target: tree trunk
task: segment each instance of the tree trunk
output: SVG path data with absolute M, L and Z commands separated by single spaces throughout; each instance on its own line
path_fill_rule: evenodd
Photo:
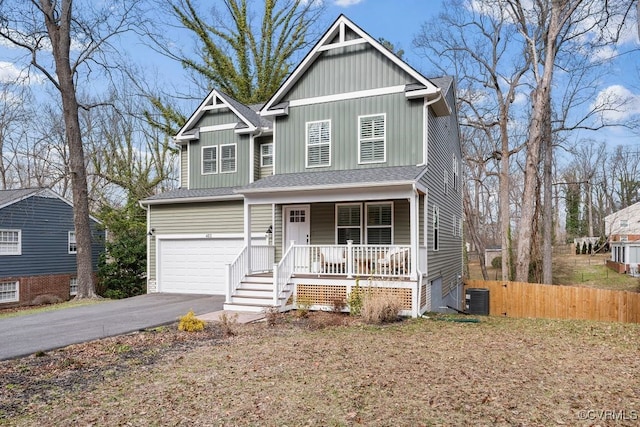
M 72 17 L 72 0 L 62 0 L 58 19 L 54 4 L 49 0 L 39 0 L 45 17 L 45 22 L 52 45 L 52 51 L 56 67 L 56 74 L 58 78 L 58 88 L 61 95 L 67 142 L 69 149 L 69 172 L 71 177 L 73 200 L 74 222 L 77 246 L 77 269 L 78 291 L 76 298 L 80 299 L 96 297 L 92 269 L 92 252 L 86 169 L 80 127 L 78 111 L 78 105 L 70 60 L 70 29 Z
M 467 226 L 468 234 L 477 250 L 482 274 L 484 280 L 489 280 L 485 260 L 485 244 L 479 235 L 479 231 L 477 214 L 478 210 L 473 208 L 467 186 L 464 186 L 464 192 L 463 203 L 465 214 L 467 221 Z
M 548 284 L 552 284 L 553 280 L 552 276 L 553 226 L 553 207 L 552 203 L 553 199 L 552 190 L 552 157 L 553 145 L 551 139 L 551 124 L 549 119 L 545 123 L 545 132 L 547 135 L 545 143 L 544 173 L 543 188 L 544 193 L 543 198 L 543 230 L 542 265 L 542 283 Z

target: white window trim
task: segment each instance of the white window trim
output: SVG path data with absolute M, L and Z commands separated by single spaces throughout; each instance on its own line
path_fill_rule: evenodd
M 439 251 L 440 247 L 439 243 L 440 239 L 440 234 L 441 222 L 439 214 L 439 207 L 436 205 L 434 205 L 432 211 L 432 228 L 433 232 L 432 236 L 433 238 L 432 247 L 433 251 Z
M 20 300 L 20 285 L 19 281 L 2 281 L 0 284 L 14 284 L 15 286 L 15 295 L 16 295 L 14 299 L 4 299 L 0 300 L 0 304 L 5 303 L 15 302 L 19 302 Z
M 17 233 L 18 238 L 17 245 L 17 252 L 7 253 L 0 253 L 0 256 L 17 256 L 22 255 L 22 246 L 21 229 L 0 229 L 0 232 L 8 232 Z
M 71 278 L 70 279 L 70 296 L 73 296 L 77 295 L 78 286 L 77 277 L 73 277 Z M 75 291 L 73 290 L 74 288 L 75 286 Z M 75 285 L 74 283 L 75 280 Z
M 67 243 L 68 254 L 77 254 L 77 237 L 75 231 L 69 231 L 68 234 L 68 245 Z M 76 251 L 72 251 L 71 246 L 72 242 L 73 244 L 74 243 L 76 247 Z M 72 235 L 73 236 L 73 243 L 72 241 Z
M 212 145 L 208 146 L 205 146 L 201 147 L 201 175 L 210 175 L 217 174 L 219 169 L 218 164 L 219 157 L 219 153 L 218 146 L 216 145 Z M 207 149 L 214 149 L 216 154 L 216 159 L 213 163 L 215 164 L 215 171 L 213 172 L 205 172 L 204 167 L 204 151 Z
M 367 232 L 369 228 L 391 228 L 391 243 L 389 244 L 394 244 L 395 241 L 394 230 L 395 219 L 394 214 L 394 201 L 381 201 L 379 202 L 366 202 L 364 208 L 364 235 L 364 239 L 365 244 L 368 244 L 368 232 Z M 388 227 L 387 225 L 381 226 L 368 226 L 368 205 L 390 205 L 391 209 L 391 223 Z M 362 217 L 362 210 L 361 215 Z
M 378 113 L 376 114 L 371 114 L 358 116 L 357 128 L 358 152 L 358 164 L 369 164 L 386 163 L 387 159 L 386 154 L 387 154 L 386 135 L 387 135 L 386 126 L 387 122 L 386 117 L 386 113 Z M 361 138 L 361 119 L 369 117 L 376 117 L 382 115 L 384 123 L 384 134 L 383 139 L 384 153 L 383 160 L 367 161 L 361 161 L 361 145 L 363 140 Z
M 448 170 L 446 169 L 444 169 L 444 174 L 443 178 L 444 186 L 444 194 L 447 195 L 448 193 L 449 181 L 449 177 Z
M 219 173 L 221 174 L 232 173 L 236 173 L 237 171 L 238 159 L 237 144 L 235 143 L 229 143 L 227 144 L 221 144 L 219 145 L 218 156 L 218 161 Z M 233 156 L 234 164 L 234 168 L 233 170 L 225 171 L 222 170 L 222 165 L 223 161 L 222 156 L 222 148 L 224 147 L 228 147 L 233 145 L 234 149 L 234 158 Z
M 313 168 L 330 167 L 332 162 L 332 124 L 330 118 L 325 120 L 321 120 L 306 122 L 305 125 L 305 164 L 306 168 Z M 329 142 L 326 144 L 314 144 L 318 146 L 327 145 L 329 146 L 329 160 L 327 164 L 315 165 L 309 165 L 309 125 L 317 123 L 324 123 L 327 122 L 329 126 Z
M 260 167 L 273 167 L 274 155 L 273 147 L 273 143 L 264 143 L 260 145 Z M 263 147 L 267 147 L 265 146 L 271 146 L 271 153 L 267 155 L 264 155 L 263 151 Z M 265 165 L 264 162 L 264 158 L 266 157 L 271 157 L 271 165 Z
M 338 230 L 341 228 L 348 228 L 352 229 L 355 228 L 359 228 L 360 232 L 360 236 L 361 244 L 364 240 L 363 231 L 363 226 L 362 222 L 363 216 L 362 207 L 362 203 L 336 203 L 334 211 L 334 221 L 335 237 L 334 242 L 338 245 Z M 338 209 L 342 206 L 357 206 L 360 208 L 360 212 L 359 227 L 353 226 L 338 226 Z
M 628 228 L 628 219 L 621 219 L 620 218 L 619 223 L 620 228 Z

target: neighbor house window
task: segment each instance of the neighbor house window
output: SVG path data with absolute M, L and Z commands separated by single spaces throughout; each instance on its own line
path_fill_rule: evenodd
M 76 235 L 75 231 L 69 231 L 68 234 L 68 253 L 71 254 L 76 254 L 77 252 L 77 248 Z
M 386 145 L 385 137 L 386 133 L 385 114 L 376 114 L 378 115 L 359 116 L 359 163 L 377 163 L 386 161 L 385 145 Z
M 366 205 L 366 234 L 367 244 L 376 244 L 380 245 L 385 244 L 389 245 L 392 244 L 393 238 L 392 234 L 393 214 L 393 205 L 390 203 L 374 203 Z
M 202 174 L 213 174 L 217 173 L 217 152 L 218 146 L 208 146 L 206 147 L 202 147 Z
M 306 126 L 306 167 L 314 167 L 329 166 L 330 164 L 331 152 L 331 125 L 329 120 L 324 121 L 308 122 Z
M 439 228 L 440 224 L 439 217 L 439 209 L 436 205 L 433 208 L 433 216 L 432 220 L 433 230 L 433 250 L 435 251 L 439 250 Z
M 15 302 L 19 301 L 19 282 L 15 281 L 11 281 L 9 282 L 0 282 L 0 303 Z
M 78 283 L 77 278 L 71 278 L 70 281 L 70 296 L 74 296 L 77 295 L 78 287 Z
M 265 143 L 260 146 L 261 159 L 260 166 L 265 167 L 273 166 L 273 143 Z
M 626 219 L 621 219 L 620 222 L 620 227 L 623 228 L 627 228 L 628 226 L 628 220 Z
M 353 243 L 357 244 L 361 243 L 361 204 L 342 204 L 340 205 L 336 205 L 336 244 L 346 244 L 348 240 L 353 240 Z
M 236 144 L 226 144 L 224 145 L 220 145 L 220 173 L 229 173 L 236 172 Z
M 0 255 L 21 255 L 21 230 L 0 229 Z

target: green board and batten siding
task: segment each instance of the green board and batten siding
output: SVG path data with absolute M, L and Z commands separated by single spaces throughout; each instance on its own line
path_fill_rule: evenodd
M 179 234 L 183 235 L 196 234 L 242 234 L 244 230 L 243 211 L 243 200 L 227 201 L 203 203 L 191 203 L 150 206 L 150 224 L 156 235 Z M 266 231 L 272 220 L 272 205 L 261 205 L 252 207 L 252 233 L 258 233 Z M 148 249 L 149 257 L 149 279 L 155 280 L 156 265 L 155 261 L 156 247 L 155 239 L 151 237 Z
M 444 297 L 454 288 L 462 269 L 462 237 L 454 234 L 454 217 L 462 219 L 462 170 L 460 162 L 461 158 L 460 147 L 454 142 L 458 140 L 457 132 L 456 119 L 454 115 L 442 117 L 434 117 L 430 110 L 429 119 L 429 132 L 428 165 L 427 173 L 422 177 L 422 183 L 428 187 L 428 210 L 427 214 L 428 240 L 427 246 L 428 252 L 429 280 L 438 276 L 442 276 L 442 293 Z M 433 206 L 438 206 L 440 214 L 439 239 L 439 251 L 433 251 Z M 454 153 L 459 163 L 459 174 L 457 190 L 453 188 L 453 159 Z M 446 193 L 443 186 L 445 170 L 448 170 L 449 184 Z M 450 106 L 456 105 L 452 90 L 446 98 Z
M 277 118 L 278 146 L 278 154 L 275 159 L 277 173 L 288 173 L 308 171 L 343 170 L 373 167 L 401 166 L 419 163 L 422 158 L 423 124 L 422 116 L 424 109 L 422 101 L 407 100 L 404 93 L 384 95 L 296 107 L 291 107 L 288 116 Z M 382 163 L 358 164 L 359 115 L 386 114 L 386 162 Z M 305 158 L 306 146 L 306 123 L 321 120 L 331 120 L 331 165 L 327 167 L 306 168 Z
M 327 51 L 322 54 L 296 83 L 287 95 L 287 100 L 294 100 L 366 90 L 376 89 L 408 84 L 416 82 L 409 75 L 381 53 L 368 44 L 363 44 L 349 47 Z
M 217 126 L 231 124 L 238 124 L 241 120 L 233 112 L 228 109 L 222 109 L 216 110 L 209 111 L 200 118 L 197 123 L 194 127 Z
M 191 167 L 189 172 L 190 176 L 189 187 L 191 189 L 227 187 L 231 187 L 247 185 L 249 182 L 249 136 L 236 134 L 233 130 L 222 130 L 213 132 L 204 132 L 200 133 L 200 140 L 196 143 L 191 143 L 189 150 L 189 160 Z M 218 164 L 218 173 L 202 175 L 202 147 L 211 146 L 217 146 L 236 143 L 236 172 L 224 173 L 220 172 L 220 167 Z M 220 148 L 218 148 L 218 159 L 220 159 Z

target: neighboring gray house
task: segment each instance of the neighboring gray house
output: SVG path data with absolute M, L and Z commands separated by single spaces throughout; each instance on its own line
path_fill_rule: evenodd
M 76 247 L 72 204 L 49 189 L 33 188 L 34 189 L 0 190 L 0 308 L 30 304 L 40 295 L 54 295 L 64 300 L 68 299 L 77 291 L 76 272 Z M 93 255 L 95 272 L 99 255 L 104 249 L 104 232 L 97 229 L 98 222 L 92 218 L 92 232 L 94 236 Z
M 246 107 L 218 90 L 211 91 L 175 138 L 181 152 L 181 188 L 141 201 L 148 215 L 148 292 L 188 292 L 226 295 L 228 309 L 257 311 L 274 305 L 286 310 L 300 301 L 320 309 L 345 300 L 355 284 L 402 299 L 404 314 L 416 316 L 428 310 L 441 310 L 447 305 L 462 307 L 462 241 L 461 154 L 453 78 L 425 78 L 344 16 L 340 16 L 263 107 Z

